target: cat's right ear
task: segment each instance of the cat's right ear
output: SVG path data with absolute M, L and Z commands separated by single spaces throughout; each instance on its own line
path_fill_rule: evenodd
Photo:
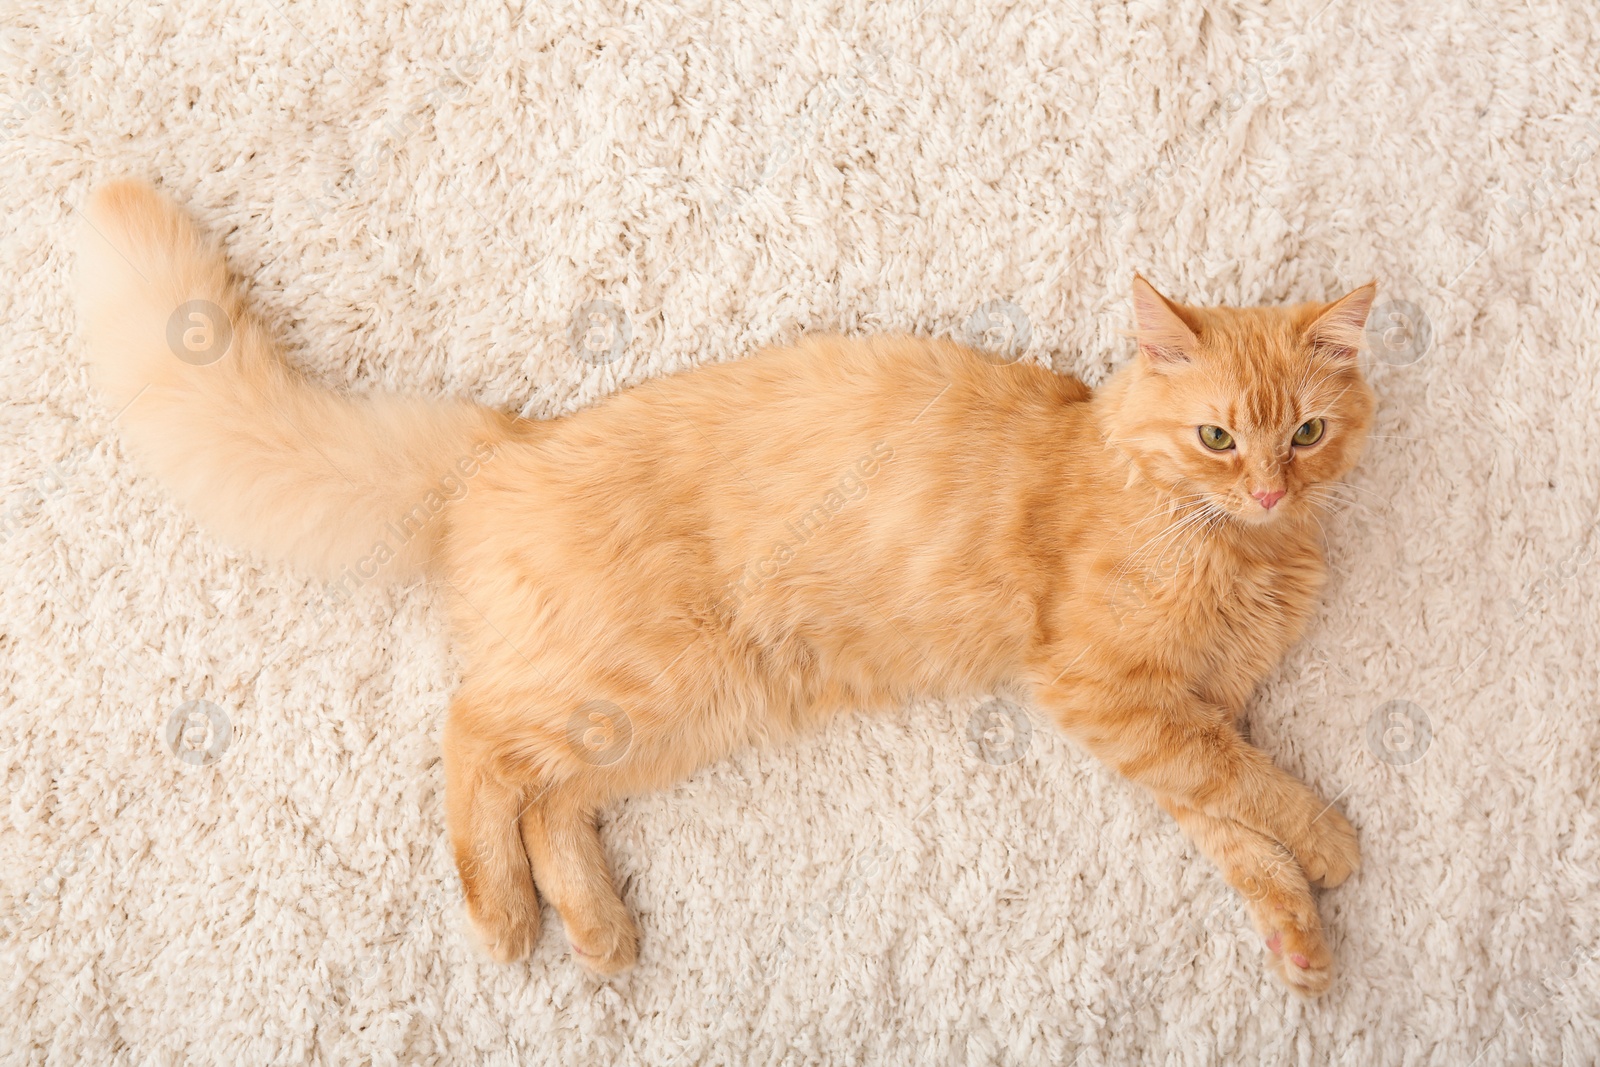
M 1315 319 L 1306 329 L 1306 337 L 1317 351 L 1337 360 L 1353 360 L 1363 344 L 1363 333 L 1376 291 L 1376 281 L 1360 287 L 1334 302 L 1323 307 Z
M 1186 363 L 1193 357 L 1198 341 L 1196 334 L 1181 315 L 1178 307 L 1161 294 L 1141 276 L 1136 275 L 1133 282 L 1133 301 L 1137 326 L 1135 335 L 1141 351 L 1155 370 L 1169 369 Z

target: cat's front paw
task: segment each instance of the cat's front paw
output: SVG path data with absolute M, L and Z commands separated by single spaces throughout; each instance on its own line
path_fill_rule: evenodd
M 1304 877 L 1290 864 L 1269 865 L 1262 877 L 1247 877 L 1241 888 L 1257 930 L 1264 939 L 1270 968 L 1277 978 L 1297 993 L 1310 997 L 1326 991 L 1332 980 L 1332 958 L 1324 938 L 1316 906 Z
M 1302 996 L 1313 997 L 1327 991 L 1332 981 L 1332 959 L 1319 927 L 1314 921 L 1308 926 L 1289 914 L 1283 914 L 1270 921 L 1271 928 L 1266 937 L 1269 964 L 1277 978 Z
M 1307 830 L 1300 840 L 1289 845 L 1309 881 L 1327 888 L 1337 886 L 1360 866 L 1360 851 L 1355 829 L 1333 805 L 1326 805 L 1313 817 Z

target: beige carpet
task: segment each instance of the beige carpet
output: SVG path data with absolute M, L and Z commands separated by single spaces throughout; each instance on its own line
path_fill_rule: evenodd
M 6 324 L 0 447 L 0 745 L 6 769 L 0 855 L 0 1060 L 17 1063 L 1593 1064 L 1600 1060 L 1600 856 L 1596 796 L 1600 541 L 1600 37 L 1586 5 L 1569 1 L 1245 4 L 582 3 L 59 3 L 32 0 L 0 8 L 0 320 Z M 538 417 L 572 410 L 643 379 L 816 329 L 978 335 L 1095 382 L 1129 354 L 1127 285 L 1137 269 L 1183 300 L 1249 302 L 1331 297 L 1375 276 L 1383 286 L 1372 372 L 1382 410 L 1354 506 L 1329 524 L 1334 576 L 1311 632 L 1249 708 L 1256 740 L 1346 809 L 1363 834 L 1366 869 L 1321 900 L 1341 973 L 1330 995 L 1307 1005 L 1271 983 L 1241 907 L 1154 806 L 1043 726 L 1008 737 L 973 706 L 918 706 L 893 719 L 847 721 L 793 750 L 749 754 L 610 814 L 603 834 L 645 935 L 637 971 L 606 985 L 579 972 L 553 916 L 530 963 L 502 968 L 476 959 L 463 936 L 442 821 L 436 734 L 453 679 L 438 600 L 425 588 L 363 588 L 343 606 L 303 575 L 234 556 L 128 466 L 110 416 L 89 394 L 69 287 L 74 214 L 97 179 L 153 177 L 215 229 L 297 358 L 330 385 L 461 393 Z

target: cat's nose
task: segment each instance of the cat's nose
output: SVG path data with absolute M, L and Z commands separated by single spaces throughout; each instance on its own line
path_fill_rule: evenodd
M 1253 490 L 1251 496 L 1259 502 L 1263 508 L 1270 510 L 1286 495 L 1286 490 Z

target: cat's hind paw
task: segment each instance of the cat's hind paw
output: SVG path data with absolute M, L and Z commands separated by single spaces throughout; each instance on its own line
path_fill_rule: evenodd
M 567 934 L 574 958 L 589 970 L 603 977 L 615 976 L 629 970 L 637 960 L 638 932 L 633 920 L 624 910 L 620 915 L 611 915 L 597 921 L 578 923 L 566 922 Z
M 467 915 L 474 942 L 489 958 L 499 963 L 512 963 L 527 957 L 538 938 L 540 925 L 537 903 L 530 908 L 523 907 L 510 911 L 503 909 L 484 908 L 481 913 L 468 904 Z

